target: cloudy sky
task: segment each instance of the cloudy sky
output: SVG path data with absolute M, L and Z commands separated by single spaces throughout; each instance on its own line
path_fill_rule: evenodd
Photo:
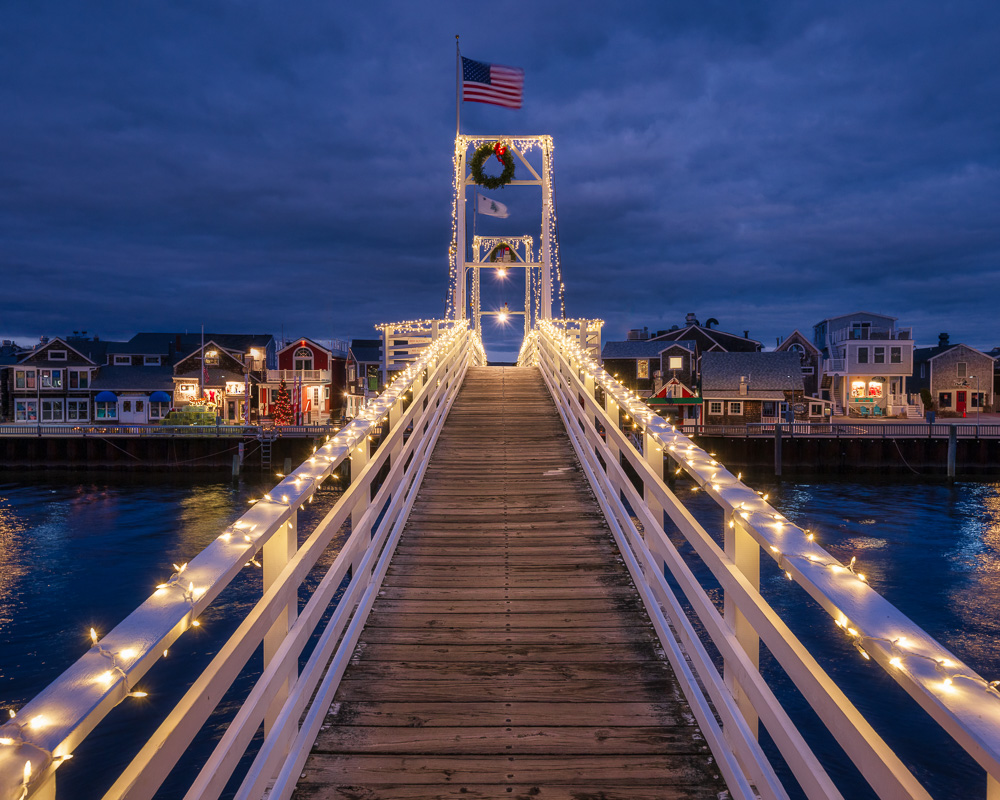
M 220 330 L 346 338 L 372 335 L 375 322 L 443 315 L 447 282 L 455 103 L 455 33 L 467 57 L 525 68 L 525 107 L 519 112 L 470 103 L 462 109 L 462 133 L 548 133 L 555 139 L 555 175 L 567 314 L 606 319 L 606 339 L 623 338 L 629 327 L 669 328 L 690 311 L 773 346 L 776 338 L 830 316 L 861 309 L 892 314 L 928 344 L 942 331 L 978 347 L 1000 346 L 1000 5 L 989 2 L 752 2 L 748 0 L 458 3 L 197 1 L 5 3 L 0 20 L 0 333 L 23 343 L 80 330 L 122 339 L 139 330 Z M 483 231 L 538 235 L 537 190 L 508 187 L 494 194 L 517 213 Z M 490 283 L 486 304 L 520 303 L 521 290 Z M 505 349 L 491 322 L 486 326 L 494 355 Z

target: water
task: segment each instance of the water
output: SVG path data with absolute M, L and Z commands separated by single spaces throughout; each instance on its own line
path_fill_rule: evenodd
M 816 532 L 818 542 L 845 564 L 854 556 L 872 586 L 904 613 L 989 681 L 1000 677 L 1000 483 L 922 484 L 867 480 L 863 482 L 775 483 L 749 481 L 754 488 L 769 494 L 769 502 L 797 524 Z M 787 580 L 772 559 L 763 557 L 760 590 L 823 667 L 935 798 L 985 797 L 986 778 L 984 773 L 875 662 L 865 661 L 831 619 L 801 588 Z M 762 649 L 761 671 L 847 798 L 875 797 L 827 733 L 820 733 L 815 717 L 770 654 Z M 721 531 L 721 511 L 703 492 L 690 502 L 708 531 Z M 687 559 L 708 586 L 714 583 L 703 566 L 692 557 Z
M 6 708 L 20 708 L 90 647 L 89 629 L 108 632 L 151 594 L 154 587 L 172 573 L 171 564 L 189 561 L 247 509 L 249 501 L 277 482 L 274 477 L 252 475 L 239 482 L 213 481 L 202 476 L 183 477 L 156 475 L 90 477 L 35 475 L 13 482 L 0 475 L 0 711 L 6 720 Z M 200 618 L 202 626 L 187 632 L 138 684 L 150 697 L 124 701 L 77 749 L 73 759 L 60 767 L 57 778 L 61 798 L 100 797 L 132 756 L 186 689 L 186 678 L 204 668 L 244 615 L 262 595 L 261 571 L 252 567 L 245 569 Z M 246 692 L 259 673 L 262 657 L 259 651 L 195 743 L 203 748 L 215 742 L 237 705 L 237 695 Z M 329 487 L 321 490 L 299 515 L 300 536 L 307 535 L 339 496 Z M 180 797 L 204 759 L 203 754 L 181 763 L 162 791 L 163 797 Z M 315 585 L 318 571 L 330 565 L 343 540 L 338 536 L 306 584 Z
M 23 705 L 89 647 L 88 630 L 108 631 L 149 595 L 153 586 L 171 573 L 170 563 L 189 560 L 242 512 L 263 487 L 252 482 L 206 482 L 205 477 L 36 475 L 24 480 L 0 477 L 0 707 Z M 855 556 L 874 587 L 987 679 L 1000 678 L 1000 483 L 962 483 L 952 486 L 864 481 L 769 485 L 755 482 L 790 519 L 817 532 L 820 542 L 842 561 Z M 762 592 L 859 708 L 937 798 L 983 797 L 986 777 L 877 666 L 863 660 L 829 618 L 767 559 L 763 559 Z M 219 606 L 202 616 L 203 628 L 187 633 L 140 684 L 151 696 L 119 705 L 59 771 L 60 797 L 99 797 L 145 737 L 184 691 L 184 675 L 208 662 L 236 623 L 227 614 L 246 611 L 260 595 L 260 572 L 247 569 L 221 597 Z M 851 768 L 838 758 L 836 745 L 812 723 L 811 714 L 767 652 L 762 655 L 762 670 L 845 789 L 847 798 L 872 796 Z M 302 514 L 300 532 L 306 532 L 335 503 L 336 493 L 326 489 Z M 180 797 L 200 764 L 193 755 L 164 788 L 162 797 Z M 229 696 L 196 745 L 215 741 L 237 699 Z M 693 508 L 711 530 L 720 530 L 721 513 L 698 492 Z M 329 564 L 339 545 L 339 539 L 322 561 Z M 236 688 L 245 692 L 249 676 Z

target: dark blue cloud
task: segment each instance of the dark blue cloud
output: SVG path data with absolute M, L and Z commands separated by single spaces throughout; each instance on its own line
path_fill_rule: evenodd
M 977 346 L 1000 345 L 994 300 L 1000 293 L 1000 68 L 1000 9 L 978 2 L 809 5 L 786 3 L 636 3 L 624 10 L 570 2 L 512 3 L 495 10 L 461 4 L 294 4 L 191 2 L 154 6 L 119 2 L 86 7 L 64 2 L 7 7 L 0 29 L 0 153 L 0 271 L 3 275 L 0 333 L 24 338 L 85 328 L 111 338 L 146 329 L 278 330 L 317 337 L 369 335 L 376 321 L 442 314 L 446 292 L 454 102 L 454 33 L 468 56 L 526 68 L 525 109 L 518 113 L 471 103 L 462 109 L 464 132 L 553 134 L 560 236 L 569 315 L 605 317 L 611 339 L 635 325 L 670 326 L 690 310 L 766 341 L 834 314 L 862 308 L 894 314 L 929 342 L 940 329 Z M 500 197 L 515 209 L 509 232 L 538 234 L 531 193 L 510 187 Z M 519 302 L 519 289 L 490 287 L 489 302 Z

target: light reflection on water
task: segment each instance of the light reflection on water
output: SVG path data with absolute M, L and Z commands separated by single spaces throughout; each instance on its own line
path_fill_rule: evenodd
M 750 481 L 752 487 L 769 494 L 769 502 L 796 524 L 815 532 L 819 543 L 845 564 L 854 556 L 873 587 L 922 628 L 989 681 L 1000 676 L 1000 483 L 917 484 L 868 480 L 864 482 L 776 483 Z M 985 774 L 875 663 L 864 661 L 829 617 L 802 589 L 788 581 L 770 558 L 761 558 L 761 590 L 792 630 L 935 798 L 985 796 Z M 822 757 L 835 780 L 846 783 L 851 799 L 874 796 L 851 766 L 836 762 L 837 745 L 827 736 L 815 733 L 814 717 L 771 655 L 763 652 L 760 667 L 782 702 L 801 723 L 811 745 Z M 721 538 L 721 513 L 711 499 L 698 492 L 689 503 L 708 531 Z M 692 560 L 698 576 L 712 582 L 704 567 Z M 715 591 L 712 598 L 721 605 L 721 592 Z
M 151 476 L 59 479 L 48 475 L 0 485 L 0 706 L 20 707 L 87 650 L 89 626 L 106 632 L 149 596 L 152 586 L 169 575 L 171 563 L 188 561 L 246 509 L 247 498 L 260 495 L 261 485 Z M 753 484 L 770 495 L 771 503 L 798 524 L 816 531 L 821 544 L 844 562 L 856 555 L 872 586 L 987 679 L 1000 678 L 1000 484 L 961 483 L 954 486 L 889 483 Z M 878 667 L 862 660 L 826 614 L 763 558 L 762 591 L 858 707 L 936 797 L 983 797 L 985 777 Z M 244 570 L 215 610 L 204 614 L 205 629 L 183 637 L 142 683 L 151 691 L 148 701 L 123 704 L 78 749 L 76 758 L 60 769 L 60 797 L 76 798 L 99 796 L 108 783 L 94 765 L 116 766 L 113 756 L 148 735 L 184 689 L 181 679 L 170 671 L 173 662 L 187 670 L 203 668 L 233 625 L 226 612 L 244 613 L 260 594 L 260 571 Z M 765 651 L 761 666 L 783 702 L 809 726 L 810 713 Z M 306 532 L 332 506 L 336 495 L 327 491 L 304 510 L 299 532 Z M 699 492 L 691 505 L 710 531 L 721 533 L 721 512 Z M 849 767 L 831 766 L 832 775 L 851 786 L 850 798 L 871 796 Z M 819 753 L 837 749 L 820 734 L 811 734 Z M 179 797 L 181 784 L 170 784 L 162 796 Z M 210 725 L 204 740 L 216 740 L 222 727 Z M 222 707 L 233 710 L 236 700 L 227 698 Z M 322 563 L 332 562 L 335 545 Z
M 105 634 L 146 599 L 172 571 L 171 564 L 191 560 L 249 507 L 247 501 L 275 483 L 271 476 L 247 475 L 242 482 L 206 481 L 205 476 L 107 475 L 100 477 L 35 475 L 24 481 L 0 481 L 0 708 L 20 708 L 88 649 L 90 626 Z M 261 596 L 260 569 L 244 569 L 202 617 L 203 626 L 186 633 L 140 683 L 150 697 L 120 704 L 75 752 L 76 758 L 59 768 L 60 798 L 99 798 L 135 752 L 184 691 L 193 671 L 203 669 L 238 622 Z M 307 536 L 340 494 L 326 487 L 299 514 L 299 535 Z M 172 777 L 159 797 L 180 797 L 203 758 L 185 765 L 186 778 Z M 211 721 L 195 744 L 217 741 L 225 721 Z M 330 565 L 343 541 L 338 536 L 320 562 L 320 570 Z M 230 696 L 220 704 L 219 718 L 234 712 L 236 701 Z M 244 693 L 254 678 L 250 673 L 238 682 Z M 259 670 L 259 651 L 250 668 Z

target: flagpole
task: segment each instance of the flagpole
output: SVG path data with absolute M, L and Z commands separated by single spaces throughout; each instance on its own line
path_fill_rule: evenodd
M 459 47 L 459 35 L 456 35 L 456 125 L 456 140 L 460 133 L 460 114 L 461 92 L 461 59 Z
M 202 323 L 201 330 L 201 368 L 199 376 L 200 392 L 200 400 L 204 401 L 204 375 L 205 371 L 204 330 L 204 326 Z

